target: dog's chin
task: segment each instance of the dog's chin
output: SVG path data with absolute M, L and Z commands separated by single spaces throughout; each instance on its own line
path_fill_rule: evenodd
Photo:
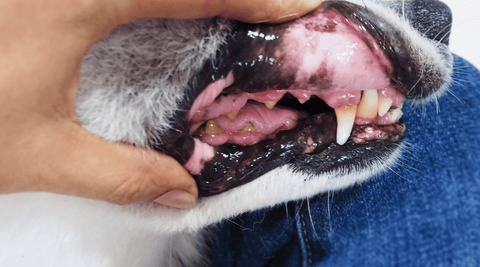
M 143 218 L 147 217 L 151 223 L 161 225 L 158 231 L 178 232 L 185 231 L 195 232 L 209 225 L 238 215 L 247 212 L 263 208 L 273 207 L 290 201 L 310 198 L 322 192 L 329 192 L 345 188 L 373 177 L 396 164 L 405 146 L 401 144 L 383 157 L 360 169 L 352 170 L 347 168 L 328 171 L 322 174 L 313 174 L 309 172 L 301 171 L 293 164 L 284 165 L 275 169 L 248 183 L 214 196 L 200 198 L 197 205 L 193 208 L 188 210 L 179 210 L 169 209 L 155 204 L 139 203 L 124 209 L 133 210 Z
M 345 28 L 355 27 L 366 32 L 359 37 L 373 56 L 381 76 L 374 75 L 374 84 L 368 84 L 372 79 L 362 80 L 360 70 L 359 79 L 367 89 L 375 89 L 378 84 L 388 87 L 391 108 L 384 111 L 381 115 L 349 122 L 351 127 L 346 138 L 339 136 L 341 125 L 337 110 L 358 104 L 366 89 L 332 90 L 336 74 L 329 69 L 313 79 L 298 78 L 300 62 L 288 58 L 284 36 L 301 23 L 306 29 L 308 20 L 318 12 L 291 23 L 269 26 L 238 24 L 223 20 L 168 21 L 162 20 L 146 20 L 120 27 L 108 38 L 94 46 L 84 61 L 77 111 L 83 126 L 92 132 L 114 141 L 124 141 L 142 146 L 148 146 L 170 155 L 182 163 L 196 179 L 201 195 L 197 206 L 189 210 L 176 210 L 149 203 L 138 203 L 124 208 L 149 219 L 155 225 L 162 225 L 160 231 L 176 232 L 186 230 L 196 231 L 208 225 L 245 212 L 281 204 L 289 201 L 308 198 L 318 194 L 348 187 L 374 177 L 397 162 L 404 147 L 403 140 L 408 126 L 399 119 L 404 97 L 415 103 L 424 103 L 441 95 L 450 84 L 453 65 L 453 59 L 444 41 L 427 39 L 391 9 L 377 2 L 355 1 L 325 1 L 320 10 L 334 10 L 350 23 Z M 120 90 L 113 74 L 97 73 L 99 58 L 105 61 L 113 46 L 140 53 L 145 40 L 152 41 L 144 36 L 156 36 L 156 48 L 163 51 L 151 51 L 152 44 L 148 44 L 148 53 L 130 59 L 139 75 L 168 72 L 160 78 L 154 75 L 147 81 L 140 81 L 133 73 L 119 72 L 126 87 Z M 233 122 L 242 116 L 242 109 L 246 110 L 243 114 L 259 109 L 280 116 L 286 124 L 278 126 L 271 132 L 265 131 L 261 137 L 253 137 L 251 127 L 237 129 L 224 121 L 228 118 Z M 221 87 L 207 104 L 197 103 L 215 82 Z M 314 97 L 318 98 L 313 106 L 324 105 L 320 110 L 312 112 L 296 106 Z M 220 104 L 233 97 L 245 100 L 234 115 L 235 108 Z M 306 95 L 298 93 L 308 83 L 322 89 Z M 355 104 L 336 100 L 345 92 L 352 93 Z M 94 110 L 112 110 L 123 118 L 112 122 L 112 113 L 102 114 Z M 281 106 L 278 110 L 262 97 L 269 92 L 275 93 L 269 97 Z M 174 42 L 180 36 L 193 36 L 185 43 Z M 276 63 L 267 60 L 259 61 L 259 54 L 274 59 Z M 169 42 L 169 50 L 162 50 L 162 42 Z M 197 148 L 203 151 L 192 164 Z M 146 62 L 144 72 L 140 67 L 142 60 Z M 220 109 L 217 115 L 204 115 Z M 322 27 L 323 31 L 333 31 L 331 27 Z M 249 138 L 228 139 L 236 135 Z M 349 80 L 346 75 L 337 79 Z M 111 121 L 108 126 L 101 121 Z M 264 126 L 254 125 L 255 130 Z M 256 116 L 244 115 L 251 119 Z

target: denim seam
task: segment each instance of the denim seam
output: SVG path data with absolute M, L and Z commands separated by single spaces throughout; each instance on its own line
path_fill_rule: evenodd
M 303 237 L 305 244 L 305 245 L 307 252 L 307 260 L 308 264 L 307 267 L 311 267 L 313 263 L 312 258 L 312 254 L 307 235 L 305 217 L 303 212 L 300 213 L 300 214 L 303 231 Z

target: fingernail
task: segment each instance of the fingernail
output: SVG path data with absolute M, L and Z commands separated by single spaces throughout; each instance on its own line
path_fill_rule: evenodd
M 180 209 L 186 209 L 195 206 L 196 202 L 196 200 L 191 194 L 181 190 L 173 190 L 164 194 L 158 198 L 153 201 L 156 202 L 156 203 L 167 206 Z

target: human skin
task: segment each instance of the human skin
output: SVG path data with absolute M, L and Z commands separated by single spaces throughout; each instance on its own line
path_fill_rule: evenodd
M 78 123 L 75 111 L 75 98 L 80 66 L 83 55 L 94 42 L 103 37 L 116 26 L 142 17 L 191 18 L 221 16 L 251 22 L 278 22 L 296 18 L 320 6 L 321 0 L 174 0 L 14 0 L 2 0 L 0 4 L 0 163 L 0 194 L 33 191 L 42 191 L 101 200 L 117 204 L 127 204 L 139 201 L 152 201 L 175 208 L 188 208 L 195 205 L 198 192 L 194 180 L 179 163 L 170 157 L 148 149 L 142 149 L 105 140 L 83 129 Z

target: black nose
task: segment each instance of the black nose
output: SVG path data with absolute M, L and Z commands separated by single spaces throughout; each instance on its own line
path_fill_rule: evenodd
M 404 11 L 406 19 L 410 21 L 413 27 L 423 34 L 428 38 L 448 45 L 449 41 L 450 33 L 452 22 L 452 14 L 450 8 L 442 2 L 438 0 L 414 0 L 408 1 L 397 0 L 395 9 L 402 17 Z M 403 2 L 406 5 L 403 7 Z

